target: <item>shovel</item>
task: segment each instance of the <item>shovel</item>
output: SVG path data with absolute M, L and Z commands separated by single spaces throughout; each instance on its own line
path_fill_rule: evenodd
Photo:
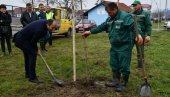
M 63 86 L 64 85 L 64 81 L 60 80 L 56 78 L 55 77 L 52 71 L 44 58 L 41 53 L 40 51 L 39 54 L 41 58 L 45 64 L 50 74 L 53 79 L 54 83 L 55 83 L 59 86 Z
M 151 96 L 151 87 L 147 80 L 147 77 L 145 72 L 145 68 L 144 61 L 142 57 L 142 51 L 141 47 L 137 44 L 136 44 L 139 48 L 139 53 L 142 66 L 142 74 L 144 78 L 144 83 L 141 85 L 140 90 L 140 94 L 142 97 L 146 96 L 144 97 L 148 96 Z M 136 31 L 136 35 L 138 35 L 138 28 L 136 16 L 135 14 L 134 19 L 135 27 Z

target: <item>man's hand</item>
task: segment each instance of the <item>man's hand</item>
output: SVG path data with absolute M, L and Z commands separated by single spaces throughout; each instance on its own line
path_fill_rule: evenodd
M 89 37 L 88 36 L 92 33 L 90 31 L 86 31 L 82 33 L 83 38 Z
M 148 43 L 150 40 L 150 36 L 146 36 L 145 39 L 144 43 Z
M 143 39 L 141 35 L 137 35 L 136 38 L 137 43 L 140 45 L 144 44 L 143 43 Z

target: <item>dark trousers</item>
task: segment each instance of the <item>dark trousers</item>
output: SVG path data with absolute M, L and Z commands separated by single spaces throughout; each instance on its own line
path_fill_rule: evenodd
M 37 79 L 35 68 L 36 68 L 37 52 L 37 50 L 33 48 L 31 43 L 27 42 L 25 42 L 19 39 L 15 39 L 15 45 L 22 50 L 24 54 L 25 68 L 25 72 L 26 76 L 28 76 L 30 80 L 35 79 Z
M 52 45 L 52 33 L 53 32 L 49 31 L 50 37 L 48 43 L 49 41 L 49 45 Z
M 47 42 L 45 40 L 44 42 L 40 42 L 40 46 L 41 50 L 45 50 L 46 49 L 45 46 Z
M 52 45 L 52 33 L 53 32 L 49 31 L 49 37 L 46 39 L 41 40 L 40 43 L 41 50 L 46 50 L 46 48 L 45 48 L 48 41 L 49 45 Z
M 36 79 L 36 75 L 35 71 L 36 65 L 36 61 L 37 57 L 36 54 L 32 54 L 27 52 L 23 50 L 25 63 L 25 72 L 27 77 L 28 75 L 30 79 Z
M 11 51 L 12 53 L 11 44 L 11 37 L 9 35 L 4 33 L 4 34 L 1 35 L 1 46 L 2 52 L 5 52 L 5 41 L 6 41 L 8 49 L 9 54 Z

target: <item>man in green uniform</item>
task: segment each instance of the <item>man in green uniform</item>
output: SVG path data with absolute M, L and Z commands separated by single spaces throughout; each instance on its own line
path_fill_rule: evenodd
M 100 32 L 104 31 L 108 32 L 108 36 L 110 41 L 111 46 L 110 53 L 110 64 L 112 69 L 113 77 L 113 81 L 110 83 L 106 83 L 106 86 L 113 87 L 115 87 L 115 90 L 118 92 L 122 92 L 125 88 L 128 82 L 130 71 L 130 66 L 132 53 L 132 49 L 135 41 L 135 39 L 140 46 L 143 42 L 143 40 L 140 34 L 138 35 L 136 35 L 136 32 L 134 24 L 134 19 L 132 15 L 126 12 L 119 10 L 116 4 L 114 3 L 109 3 L 105 8 L 105 9 L 109 16 L 104 23 L 103 23 L 97 27 L 89 31 L 86 31 L 81 35 L 85 37 L 85 38 L 91 34 L 96 34 Z M 124 81 L 120 82 L 121 76 L 122 74 L 123 80 Z M 141 34 L 140 26 L 138 30 Z
M 137 21 L 138 23 L 141 27 L 141 29 L 143 33 L 142 32 L 142 37 L 144 41 L 143 45 L 140 46 L 142 50 L 142 56 L 144 60 L 144 44 L 149 42 L 150 41 L 151 31 L 152 30 L 151 27 L 152 25 L 150 19 L 150 14 L 142 9 L 141 2 L 137 0 L 135 0 L 132 4 L 134 9 L 135 10 L 131 12 L 132 14 L 137 16 Z M 138 68 L 141 68 L 142 66 L 139 53 L 139 46 L 136 45 L 137 51 L 138 66 Z

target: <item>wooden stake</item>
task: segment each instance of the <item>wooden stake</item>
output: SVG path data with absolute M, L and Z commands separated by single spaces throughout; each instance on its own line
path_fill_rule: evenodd
M 76 81 L 76 54 L 75 41 L 75 15 L 74 4 L 74 0 L 72 0 L 72 17 L 73 15 L 72 22 L 72 26 L 73 30 L 72 28 L 73 36 L 72 34 L 73 46 L 73 81 Z

